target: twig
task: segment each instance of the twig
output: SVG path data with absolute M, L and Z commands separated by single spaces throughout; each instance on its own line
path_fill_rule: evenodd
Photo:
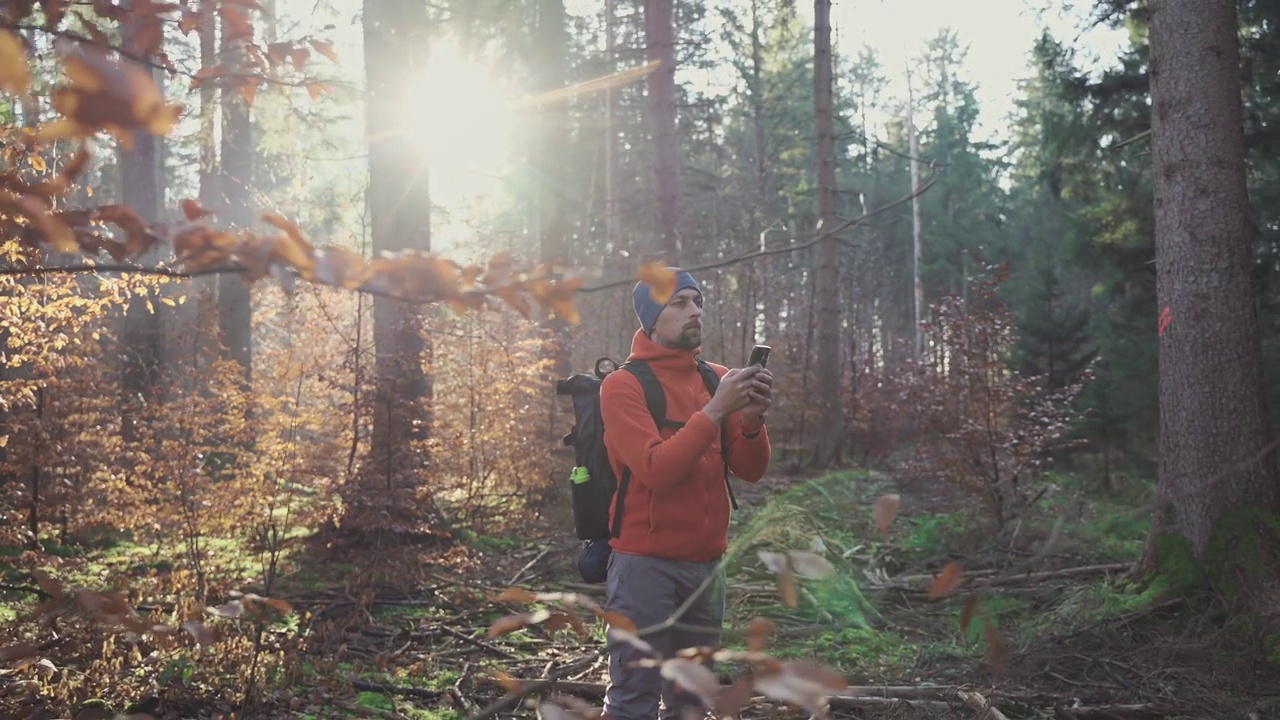
M 468 662 L 464 666 L 462 673 L 458 679 L 449 690 L 449 693 L 460 710 L 470 713 L 475 711 L 478 706 L 473 701 L 466 697 L 462 691 L 461 686 L 470 679 L 476 666 L 472 663 Z
M 527 563 L 508 581 L 507 585 L 515 585 L 526 572 L 550 552 L 550 546 L 543 548 L 541 552 L 537 554 L 534 558 Z
M 517 660 L 522 659 L 515 655 L 491 644 L 472 637 L 462 632 L 453 629 L 446 626 L 440 625 L 435 628 L 476 647 L 498 655 L 510 660 Z
M 988 716 L 993 720 L 1010 720 L 1005 715 L 982 695 L 975 691 L 959 691 L 956 695 L 971 708 L 979 713 L 979 717 Z
M 437 699 L 444 695 L 444 691 L 391 685 L 360 680 L 352 680 L 353 689 L 385 693 L 425 699 Z
M 520 691 L 515 693 L 508 693 L 471 716 L 468 720 L 487 720 L 506 710 L 519 702 L 529 695 L 539 692 L 555 685 L 563 678 L 576 671 L 574 664 L 561 668 L 553 673 L 550 677 L 523 685 Z M 591 655 L 582 659 L 593 662 L 604 655 L 607 650 L 600 648 Z
M 976 572 L 968 576 L 966 585 L 973 587 L 991 587 L 1038 582 L 1042 581 L 1116 572 L 1126 572 L 1132 568 L 1132 563 L 1111 563 L 1098 565 L 1075 567 L 1049 571 L 1033 572 L 1002 576 L 989 575 L 981 577 L 972 577 Z M 923 590 L 918 586 L 933 581 L 934 575 L 922 575 L 897 576 L 892 584 L 881 586 L 876 589 L 905 590 Z

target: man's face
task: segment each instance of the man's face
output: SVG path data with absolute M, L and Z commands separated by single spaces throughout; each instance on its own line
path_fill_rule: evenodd
M 675 294 L 659 315 L 652 329 L 651 337 L 657 344 L 674 349 L 691 350 L 698 348 L 701 343 L 703 297 L 697 290 L 687 288 Z

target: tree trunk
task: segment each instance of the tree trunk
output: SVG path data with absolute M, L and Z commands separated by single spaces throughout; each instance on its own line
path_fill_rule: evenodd
M 833 231 L 836 225 L 836 162 L 833 114 L 833 83 L 830 16 L 831 0 L 815 0 L 814 48 L 814 121 L 817 167 L 816 208 L 819 233 L 829 233 L 818 242 L 815 278 L 816 308 L 816 356 L 815 369 L 820 416 L 812 462 L 815 467 L 826 467 L 840 463 L 844 436 L 843 416 L 839 395 L 839 330 L 840 320 L 837 239 Z
M 656 71 L 650 75 L 648 86 L 655 151 L 655 186 L 661 225 L 661 247 L 668 263 L 678 265 L 681 261 L 682 246 L 678 229 L 680 210 L 679 147 L 676 113 L 674 18 L 674 0 L 645 0 L 645 29 L 648 60 L 661 63 Z
M 228 86 L 221 94 L 222 127 L 219 187 L 222 196 L 221 219 L 239 231 L 246 230 L 256 222 L 251 194 L 254 160 L 252 126 L 249 103 L 240 93 Z M 250 287 L 241 274 L 222 274 L 218 280 L 218 308 L 219 328 L 226 358 L 240 364 L 245 389 L 251 387 L 252 367 L 252 301 Z M 222 63 L 230 67 L 244 67 L 247 60 L 245 46 L 249 38 L 234 37 L 224 26 L 221 47 Z
M 1236 5 L 1232 0 L 1152 0 L 1150 24 L 1152 132 L 1158 306 L 1173 318 L 1159 338 L 1160 436 L 1158 506 L 1144 565 L 1185 581 L 1192 577 L 1242 601 L 1261 596 L 1243 590 L 1275 581 L 1277 528 L 1280 493 L 1265 400 L 1261 347 L 1252 276 L 1252 232 L 1246 186 Z
M 219 116 L 217 84 L 210 82 L 201 85 L 199 95 L 199 150 L 198 199 L 203 208 L 217 208 L 221 200 L 218 178 L 219 174 L 217 125 Z M 196 367 L 203 367 L 219 356 L 217 344 L 218 316 L 217 293 L 218 282 L 216 278 L 203 277 L 191 279 L 195 297 L 189 304 L 195 309 L 193 351 Z M 206 19 L 198 28 L 201 67 L 217 66 L 217 22 L 212 0 L 205 0 L 203 7 Z
M 139 402 L 146 403 L 155 399 L 161 365 L 162 342 L 161 323 L 155 309 L 164 306 L 147 299 L 139 296 L 128 303 L 121 336 L 123 346 L 122 391 L 122 436 L 129 443 L 137 438 L 136 413 Z M 154 223 L 160 219 L 163 197 L 160 157 L 161 138 L 143 131 L 133 133 L 133 149 L 121 149 L 119 155 L 121 174 L 121 202 L 136 212 L 145 223 Z M 126 22 L 121 27 L 121 43 L 124 48 L 134 48 L 136 29 L 133 24 Z M 160 259 L 158 248 L 152 248 L 141 260 L 141 264 L 153 264 Z
M 567 261 L 566 252 L 567 227 L 564 194 L 568 185 L 567 161 L 570 143 L 568 111 L 555 104 L 549 104 L 537 118 L 538 136 L 533 148 L 535 173 L 539 180 L 537 211 L 541 261 L 547 263 Z M 568 20 L 563 0 L 537 0 L 535 64 L 539 74 L 538 91 L 547 92 L 563 88 L 567 78 Z M 571 373 L 568 323 L 559 318 L 547 319 L 544 325 L 548 335 L 548 356 L 552 361 L 551 373 L 558 378 Z M 551 427 L 554 427 L 554 410 Z
M 404 79 L 424 70 L 429 43 L 426 9 L 422 4 L 403 0 L 366 0 L 363 19 L 367 88 L 366 120 L 369 143 L 369 175 L 368 202 L 374 254 L 430 250 L 430 202 L 427 159 L 405 150 Z M 418 306 L 378 296 L 373 301 L 376 386 L 373 401 L 373 422 L 369 459 L 352 512 L 359 514 L 362 508 L 391 511 L 406 524 L 399 529 L 414 530 L 420 522 L 419 505 L 403 501 L 420 486 L 419 474 L 426 461 L 418 444 L 429 436 L 431 380 L 424 368 L 430 352 Z M 370 519 L 385 528 L 385 520 Z M 344 524 L 354 518 L 349 512 Z
M 918 196 L 920 184 L 919 169 L 919 136 L 915 123 L 915 109 L 911 75 L 909 70 L 907 77 L 908 85 L 908 126 L 910 163 L 913 253 L 913 292 L 915 359 L 919 360 L 923 354 L 923 339 L 924 299 L 921 273 L 922 253 L 922 222 L 920 197 Z

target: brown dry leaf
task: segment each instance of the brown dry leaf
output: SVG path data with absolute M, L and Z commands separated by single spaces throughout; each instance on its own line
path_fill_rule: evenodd
M 818 554 L 807 551 L 794 551 L 787 552 L 791 569 L 801 576 L 811 578 L 818 578 L 829 577 L 835 573 L 835 568 L 830 562 Z
M 611 627 L 632 633 L 637 631 L 636 625 L 626 616 L 615 611 L 601 611 L 599 617 Z
M 952 562 L 945 566 L 934 579 L 928 590 L 928 598 L 932 600 L 951 593 L 959 587 L 963 579 L 963 569 L 959 562 Z
M 677 277 L 675 272 L 662 263 L 646 263 L 639 268 L 638 279 L 649 287 L 652 300 L 659 304 L 666 304 L 670 299 L 676 287 Z
M 510 695 L 517 694 L 523 690 L 523 684 L 504 671 L 500 670 L 495 670 L 488 678 L 499 685 Z
M 135 129 L 144 130 L 154 135 L 167 135 L 179 119 L 180 108 L 166 103 L 162 94 L 148 73 L 135 63 L 126 64 L 100 48 L 78 45 L 65 52 L 64 63 L 69 84 L 55 89 L 52 100 L 55 108 L 72 127 L 54 125 L 42 127 L 37 133 L 37 139 L 48 139 L 52 135 L 78 130 L 80 136 L 86 137 L 100 130 L 111 132 L 125 149 L 132 149 L 132 134 Z
M 746 632 L 748 640 L 748 648 L 749 652 L 754 653 L 762 652 L 767 645 L 769 635 L 771 635 L 775 628 L 774 624 L 766 618 L 760 617 L 755 617 L 751 622 Z
M 8 30 L 2 30 L 0 34 L 0 89 L 13 95 L 21 95 L 26 93 L 30 86 L 30 80 L 28 60 L 24 44 L 18 37 Z
M 314 102 L 319 100 L 323 95 L 333 95 L 333 86 L 327 83 L 317 82 L 308 82 L 305 87 L 311 100 Z
M 189 221 L 194 221 L 207 216 L 213 216 L 213 212 L 204 208 L 196 199 L 184 199 L 181 204 L 184 215 Z
M 661 663 L 660 670 L 661 676 L 675 682 L 681 687 L 697 696 L 707 708 L 715 706 L 720 687 L 718 678 L 715 673 L 701 663 L 683 658 L 672 658 Z
M 242 40 L 247 42 L 252 41 L 254 30 L 252 24 L 241 10 L 223 4 L 218 6 L 218 13 L 223 21 L 223 41 L 228 44 Z
M 315 251 L 315 260 L 312 272 L 314 282 L 351 290 L 359 285 L 351 280 L 362 274 L 365 260 L 356 252 L 345 248 L 334 246 L 326 246 Z
M 886 494 L 876 499 L 873 506 L 873 521 L 883 537 L 888 538 L 890 528 L 899 510 L 901 497 L 897 494 Z
M 541 305 L 550 309 L 559 317 L 572 324 L 577 324 L 580 320 L 580 316 L 573 301 L 575 293 L 586 282 L 581 278 L 574 278 L 556 282 L 552 282 L 542 279 L 529 281 L 528 290 Z
M 778 593 L 783 602 L 787 607 L 794 608 L 798 607 L 798 590 L 794 572 L 788 567 L 776 573 Z
M 607 632 L 608 636 L 615 642 L 624 643 L 628 644 L 649 655 L 661 659 L 661 656 L 653 646 L 630 631 L 615 627 L 610 627 Z
M 316 51 L 337 65 L 338 59 L 332 42 L 325 41 L 314 39 L 310 39 L 309 43 Z
M 789 567 L 789 560 L 786 554 L 769 551 L 759 551 L 758 555 L 768 570 L 775 573 L 783 571 Z
M 216 607 L 206 607 L 205 612 L 214 616 L 231 619 L 240 617 L 245 611 L 244 603 L 239 600 L 231 600 L 223 605 Z
M 492 623 L 488 629 L 487 635 L 491 638 L 518 630 L 528 626 L 546 621 L 552 614 L 544 609 L 533 613 L 524 613 L 502 617 Z
M 987 647 L 988 658 L 994 681 L 998 681 L 1006 659 L 1008 651 L 994 623 L 989 616 L 984 616 L 984 635 Z
M 804 708 L 816 717 L 826 718 L 827 698 L 832 692 L 847 687 L 847 682 L 837 673 L 814 663 L 804 662 L 793 662 L 784 664 L 781 672 L 764 675 L 757 675 L 754 682 L 755 689 L 773 699 L 798 705 Z
M 735 679 L 733 684 L 720 690 L 714 706 L 716 718 L 737 717 L 740 712 L 750 701 L 755 692 L 753 678 L 746 676 Z
M 962 632 L 967 632 L 969 626 L 973 619 L 981 609 L 981 600 L 976 594 L 967 599 L 962 609 L 959 621 Z
M 537 594 L 523 588 L 516 587 L 505 590 L 495 598 L 495 602 L 528 603 L 536 602 L 539 598 Z
M 56 599 L 62 599 L 65 595 L 62 584 L 60 581 L 52 577 L 42 570 L 38 569 L 31 572 L 39 588 L 50 597 Z

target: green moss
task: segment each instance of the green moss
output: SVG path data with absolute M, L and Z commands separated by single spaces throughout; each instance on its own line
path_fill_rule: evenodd
M 1166 580 L 1170 590 L 1188 596 L 1196 596 L 1209 589 L 1220 594 L 1229 607 L 1240 607 L 1248 601 L 1247 588 L 1241 585 L 1240 577 L 1249 578 L 1249 582 L 1265 582 L 1276 577 L 1274 550 L 1275 543 L 1280 537 L 1280 516 L 1263 508 L 1251 507 L 1227 512 L 1215 522 L 1203 556 L 1197 559 L 1187 539 L 1173 532 L 1160 533 L 1153 538 L 1159 576 Z

